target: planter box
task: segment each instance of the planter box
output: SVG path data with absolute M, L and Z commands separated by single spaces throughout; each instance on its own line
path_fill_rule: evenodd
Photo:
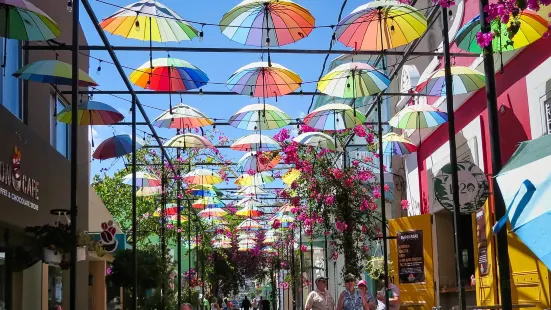
M 77 250 L 77 262 L 86 260 L 87 256 L 87 251 L 86 247 L 78 247 Z
M 44 262 L 47 264 L 57 264 L 61 263 L 63 257 L 63 253 L 46 248 L 44 248 L 43 251 Z

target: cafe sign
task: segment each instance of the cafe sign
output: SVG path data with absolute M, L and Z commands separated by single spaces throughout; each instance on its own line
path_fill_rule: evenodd
M 22 154 L 18 147 L 15 147 L 11 161 L 0 161 L 0 196 L 4 196 L 18 203 L 37 211 L 39 207 L 38 203 L 39 199 L 39 182 L 31 177 L 21 172 L 21 164 Z

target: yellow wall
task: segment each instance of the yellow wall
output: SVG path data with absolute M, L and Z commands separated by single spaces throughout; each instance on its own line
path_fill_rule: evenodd
M 483 208 L 486 225 L 484 232 L 480 232 L 485 234 L 487 242 L 488 270 L 487 275 L 482 276 L 480 273 L 479 262 L 478 258 L 479 252 L 477 238 L 477 223 L 476 219 L 477 213 L 473 214 L 473 233 L 474 249 L 475 265 L 477 266 L 475 270 L 476 290 L 477 305 L 494 305 L 498 304 L 498 285 L 496 263 L 496 252 L 495 243 L 493 242 L 492 231 L 493 216 L 487 202 Z
M 106 262 L 102 260 L 103 261 L 90 261 L 89 265 L 90 273 L 94 277 L 93 286 L 89 286 L 89 290 L 90 306 L 89 310 L 105 310 L 107 303 L 107 296 L 105 280 L 106 268 Z

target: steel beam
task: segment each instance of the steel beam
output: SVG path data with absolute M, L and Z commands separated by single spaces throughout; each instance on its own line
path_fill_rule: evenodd
M 161 91 L 139 90 L 135 90 L 131 91 L 127 90 L 83 90 L 79 93 L 90 95 L 130 95 L 134 94 L 139 95 L 185 95 L 208 96 L 244 96 L 238 93 L 227 91 Z M 388 96 L 400 96 L 423 97 L 427 96 L 426 94 L 422 94 L 414 93 L 415 94 L 396 92 L 382 92 L 381 95 Z M 322 93 L 306 91 L 300 92 L 294 92 L 284 95 L 287 96 L 311 96 L 315 95 L 320 96 L 329 96 Z M 71 91 L 62 91 L 61 94 L 71 94 Z

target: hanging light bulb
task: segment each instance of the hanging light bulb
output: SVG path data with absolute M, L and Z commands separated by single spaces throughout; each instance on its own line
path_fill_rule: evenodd
M 334 32 L 332 35 L 332 45 L 336 44 L 337 40 L 336 38 L 336 34 Z
M 249 94 L 252 100 L 254 97 L 254 95 L 252 89 Z
M 270 37 L 268 36 L 265 41 L 266 46 L 269 47 L 270 45 Z
M 70 14 L 73 10 L 73 2 L 72 0 L 68 0 L 67 5 L 67 10 Z
M 99 75 L 100 75 L 102 69 L 101 66 L 102 62 L 100 59 L 98 67 L 96 71 L 96 74 Z
M 450 9 L 448 12 L 449 19 L 450 21 L 453 20 L 454 16 L 453 17 L 453 13 Z
M 141 31 L 140 26 L 140 24 L 138 19 L 136 19 L 135 24 L 135 29 L 138 33 L 139 32 Z
M 393 26 L 392 24 L 390 28 L 391 32 L 394 32 L 395 30 L 394 24 Z
M 204 25 L 201 25 L 201 29 L 199 33 L 199 41 L 202 42 L 203 42 L 204 34 L 203 29 Z
M 301 88 L 300 93 L 300 97 L 303 98 L 303 91 Z
M 204 95 L 202 88 L 200 88 L 199 91 L 199 95 L 202 96 Z

